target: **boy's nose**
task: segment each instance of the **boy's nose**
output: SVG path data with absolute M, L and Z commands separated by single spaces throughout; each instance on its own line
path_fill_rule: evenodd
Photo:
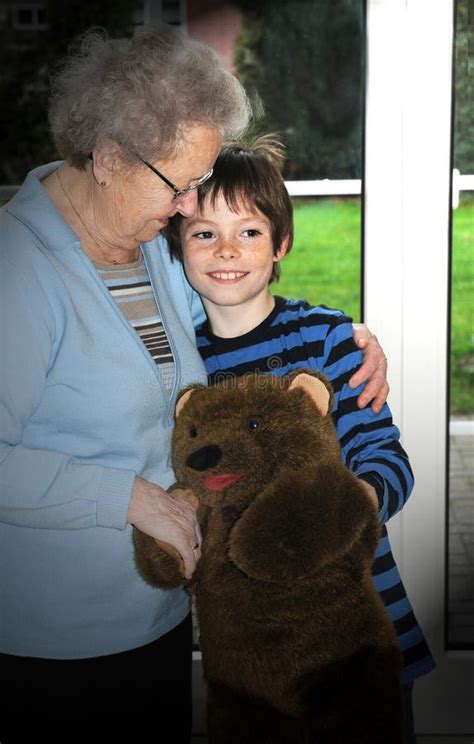
M 225 258 L 231 258 L 235 257 L 239 255 L 239 251 L 236 245 L 233 244 L 232 241 L 220 241 L 218 245 L 216 246 L 215 253 L 217 256 L 221 256 Z

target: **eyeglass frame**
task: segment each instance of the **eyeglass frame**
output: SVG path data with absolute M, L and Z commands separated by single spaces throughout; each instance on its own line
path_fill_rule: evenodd
M 210 178 L 213 173 L 213 167 L 205 174 L 199 178 L 192 181 L 190 183 L 185 189 L 179 189 L 165 176 L 155 167 L 136 153 L 133 153 L 137 159 L 141 162 L 163 181 L 174 193 L 172 201 L 174 202 L 184 195 L 196 189 Z

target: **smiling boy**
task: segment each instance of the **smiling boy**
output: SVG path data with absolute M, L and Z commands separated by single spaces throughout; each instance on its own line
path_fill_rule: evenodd
M 177 216 L 170 221 L 168 236 L 171 255 L 182 260 L 188 280 L 201 297 L 208 320 L 196 330 L 198 346 L 212 384 L 221 379 L 258 371 L 281 375 L 299 367 L 308 367 L 322 372 L 330 379 L 334 389 L 333 417 L 340 443 L 342 460 L 363 482 L 377 505 L 382 526 L 382 534 L 373 566 L 373 578 L 395 627 L 404 659 L 402 679 L 407 699 L 407 742 L 415 741 L 411 709 L 411 692 L 414 679 L 432 670 L 434 663 L 403 586 L 391 551 L 385 523 L 404 506 L 413 486 L 412 472 L 387 404 L 376 414 L 370 407 L 360 408 L 356 402 L 362 388 L 351 389 L 349 381 L 362 362 L 362 355 L 353 340 L 352 321 L 340 311 L 311 305 L 304 301 L 273 296 L 268 285 L 279 277 L 279 261 L 291 250 L 293 235 L 292 205 L 280 170 L 283 154 L 282 146 L 270 136 L 262 136 L 249 145 L 234 143 L 223 147 L 215 165 L 213 178 L 199 188 L 197 212 L 191 217 Z

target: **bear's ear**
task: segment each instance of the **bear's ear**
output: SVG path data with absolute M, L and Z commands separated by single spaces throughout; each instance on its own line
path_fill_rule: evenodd
M 178 394 L 175 406 L 175 410 L 174 414 L 176 420 L 182 409 L 189 399 L 194 392 L 199 389 L 205 389 L 204 385 L 195 384 L 189 386 L 183 390 Z
M 301 373 L 292 378 L 288 389 L 290 392 L 296 389 L 303 389 L 311 398 L 316 406 L 323 416 L 327 415 L 329 411 L 331 399 L 331 393 L 323 380 L 311 374 Z

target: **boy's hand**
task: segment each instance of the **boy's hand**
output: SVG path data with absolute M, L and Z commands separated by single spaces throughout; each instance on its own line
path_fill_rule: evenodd
M 386 400 L 389 392 L 389 386 L 387 380 L 387 359 L 376 337 L 365 324 L 353 324 L 353 334 L 355 343 L 363 350 L 364 358 L 362 366 L 349 380 L 350 387 L 354 388 L 367 381 L 366 386 L 358 398 L 358 407 L 363 408 L 372 400 L 371 407 L 374 413 L 378 414 Z

